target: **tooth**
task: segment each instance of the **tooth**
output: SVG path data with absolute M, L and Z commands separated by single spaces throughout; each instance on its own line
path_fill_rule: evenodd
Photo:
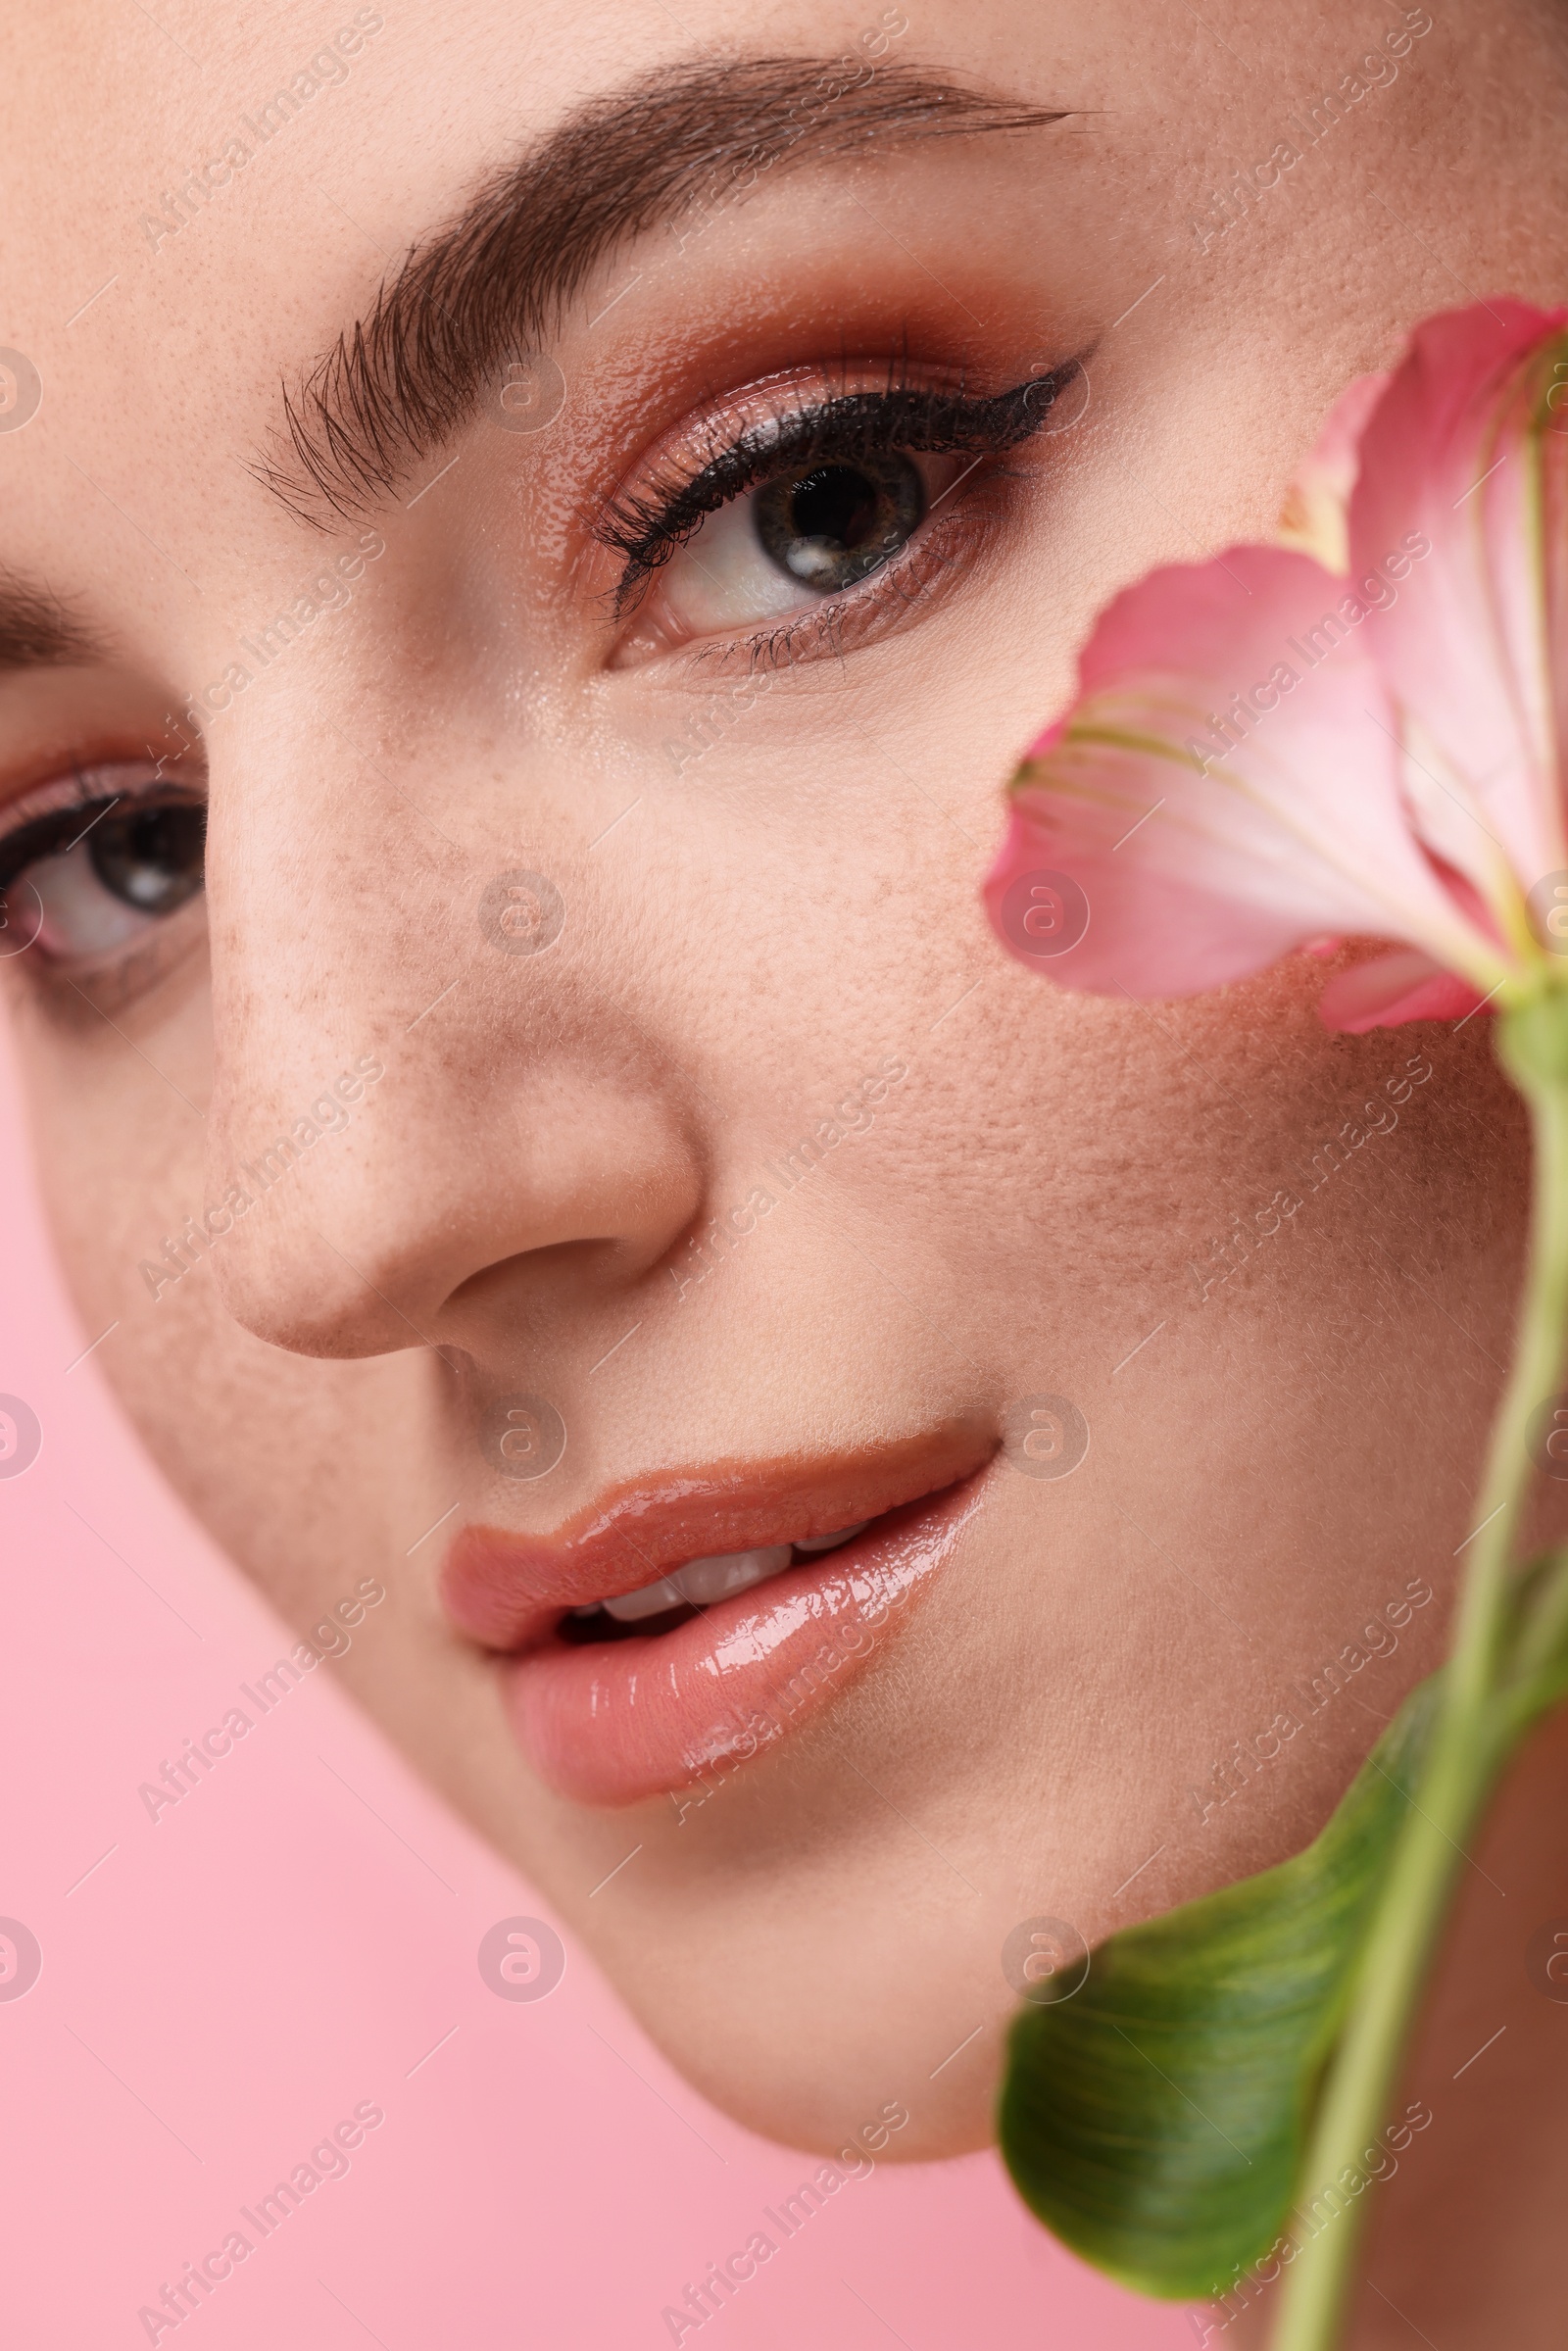
M 807 1553 L 822 1552 L 847 1543 L 861 1533 L 870 1522 L 865 1521 L 835 1533 L 798 1541 L 794 1546 L 796 1550 Z
M 668 1579 L 688 1602 L 704 1607 L 774 1575 L 791 1563 L 792 1547 L 786 1544 L 723 1555 L 708 1556 L 687 1562 Z
M 627 1624 L 686 1604 L 703 1608 L 779 1573 L 790 1565 L 796 1550 L 824 1550 L 849 1540 L 861 1530 L 858 1527 L 797 1545 L 783 1544 L 730 1554 L 707 1556 L 686 1562 L 667 1577 L 639 1590 L 605 1600 L 601 1605 L 616 1620 Z M 593 1614 L 592 1608 L 575 1610 L 574 1614 Z
M 662 1579 L 647 1587 L 604 1600 L 602 1605 L 611 1616 L 621 1622 L 631 1622 L 685 1604 L 683 1595 L 668 1579 Z

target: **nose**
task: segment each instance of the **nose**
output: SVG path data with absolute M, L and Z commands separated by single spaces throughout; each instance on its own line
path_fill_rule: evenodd
M 215 1064 L 207 1194 L 230 1219 L 211 1265 L 227 1312 L 265 1341 L 308 1355 L 351 1357 L 448 1343 L 491 1360 L 643 1281 L 696 1216 L 704 1193 L 702 1132 L 629 957 L 609 879 L 566 826 L 539 826 L 524 846 L 462 847 L 393 790 L 258 790 L 255 778 L 215 776 L 208 858 Z

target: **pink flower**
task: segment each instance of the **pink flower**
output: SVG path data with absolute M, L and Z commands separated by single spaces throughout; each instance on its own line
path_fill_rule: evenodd
M 1527 1000 L 1568 967 L 1568 317 L 1504 299 L 1424 321 L 1395 371 L 1350 385 L 1293 489 L 1277 545 L 1233 547 L 1207 563 L 1155 570 L 1103 612 L 1081 658 L 1078 700 L 1034 745 L 1011 782 L 1012 826 L 985 892 L 993 924 L 1012 952 L 1071 988 L 1149 999 L 1187 996 L 1255 973 L 1295 949 L 1330 952 L 1347 936 L 1388 941 L 1389 951 L 1336 974 L 1319 1007 L 1328 1026 L 1350 1031 Z

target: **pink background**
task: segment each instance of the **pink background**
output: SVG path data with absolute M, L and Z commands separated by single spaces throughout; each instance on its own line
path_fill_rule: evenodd
M 183 2322 L 211 2351 L 428 2351 L 428 2345 L 622 2351 L 670 2341 L 661 2309 L 742 2243 L 815 2163 L 740 2131 L 685 2088 L 645 2041 L 568 1935 L 565 1980 L 540 2003 L 503 2002 L 479 1980 L 475 1949 L 496 1920 L 549 1909 L 439 1807 L 318 1669 L 180 1804 L 152 1823 L 136 1790 L 281 1652 L 279 1626 L 164 1489 L 111 1401 L 86 1345 L 49 1261 L 0 1037 L 1 1391 L 24 1397 L 43 1423 L 43 1451 L 25 1475 L 0 1482 L 0 1767 L 7 1791 L 0 1908 L 39 1938 L 43 1972 L 24 1998 L 0 2002 L 0 2201 L 8 2248 L 0 2299 L 6 2338 L 38 2351 L 102 2351 L 150 2339 L 137 2311 L 210 2250 L 362 2100 L 385 2109 L 344 2177 L 326 2181 Z M 1194 2339 L 1182 2313 L 1129 2299 L 1073 2261 L 1026 2218 L 990 2156 L 852 2180 L 701 2331 L 719 2351 L 991 2351 L 1005 2344 L 1076 2351 L 1169 2351 Z

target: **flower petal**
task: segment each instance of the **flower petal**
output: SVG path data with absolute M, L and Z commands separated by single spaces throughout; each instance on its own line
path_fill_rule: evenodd
M 1568 344 L 1558 332 L 1567 315 L 1503 298 L 1424 321 L 1366 426 L 1350 512 L 1351 577 L 1379 607 L 1367 628 L 1379 669 L 1419 734 L 1410 785 L 1423 836 L 1473 879 L 1505 929 L 1520 935 L 1522 899 L 1542 879 L 1568 866 L 1562 808 L 1558 694 L 1568 687 L 1568 631 L 1549 555 L 1561 535 L 1568 465 L 1568 413 L 1558 416 L 1553 384 L 1568 384 Z M 1434 787 L 1422 807 L 1422 776 Z
M 1298 468 L 1288 491 L 1277 534 L 1279 542 L 1312 556 L 1331 571 L 1344 573 L 1349 568 L 1348 505 L 1359 468 L 1359 445 L 1367 420 L 1391 380 L 1386 371 L 1356 377 L 1334 404 L 1311 453 Z
M 1400 1025 L 1409 1021 L 1442 1018 L 1453 1020 L 1478 1009 L 1485 999 L 1465 980 L 1444 968 L 1418 950 L 1399 949 L 1352 967 L 1332 977 L 1319 1000 L 1319 1015 L 1331 1030 L 1361 1035 L 1374 1027 Z
M 1408 828 L 1393 711 L 1365 649 L 1364 606 L 1309 557 L 1277 548 L 1235 548 L 1208 564 L 1158 570 L 1119 597 L 1102 617 L 1080 661 L 1080 701 L 1035 747 L 1012 784 L 1015 823 L 985 891 L 994 925 L 1012 952 L 1072 988 L 1148 997 L 1183 997 L 1246 975 L 1326 932 L 1399 938 L 1492 988 L 1504 971 L 1495 945 L 1461 912 Z

